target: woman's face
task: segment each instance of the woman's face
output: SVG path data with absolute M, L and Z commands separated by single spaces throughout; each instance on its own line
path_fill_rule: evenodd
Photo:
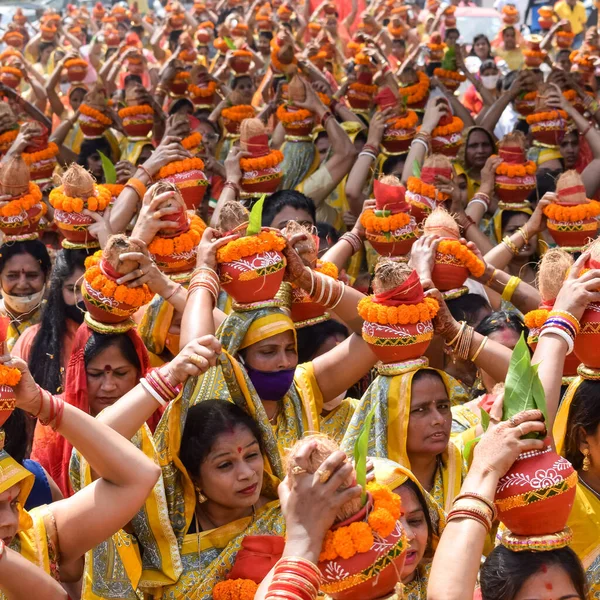
M 409 545 L 404 566 L 401 573 L 401 580 L 403 584 L 409 583 L 414 577 L 416 570 L 426 551 L 428 538 L 428 527 L 424 511 L 414 491 L 407 486 L 403 485 L 393 491 L 401 496 L 403 514 L 401 518 L 401 522 L 407 537 Z
M 76 88 L 69 96 L 70 105 L 73 111 L 77 111 L 83 101 L 84 97 L 86 93 L 84 89 L 80 88 Z
M 583 455 L 583 450 L 585 449 L 589 450 L 589 456 L 590 463 L 589 470 L 589 474 L 596 478 L 600 478 L 600 427 L 599 425 L 593 435 L 585 434 L 585 444 L 581 445 L 580 449 Z
M 243 99 L 246 104 L 251 104 L 253 96 L 255 91 L 253 82 L 250 77 L 242 77 L 237 83 L 234 89 L 240 93 Z
M 288 330 L 255 343 L 245 349 L 244 360 L 251 368 L 261 371 L 268 372 L 274 372 L 291 369 L 297 367 L 298 359 L 294 335 L 293 332 Z
M 516 48 L 516 34 L 514 29 L 508 29 L 503 32 L 503 38 L 504 46 L 505 50 L 512 50 Z
M 493 148 L 489 138 L 484 132 L 475 129 L 468 138 L 466 149 L 466 161 L 469 166 L 478 169 L 483 168 L 487 159 L 493 154 Z
M 575 587 L 570 577 L 564 569 L 556 565 L 552 565 L 544 570 L 537 573 L 529 577 L 515 596 L 513 600 L 573 600 L 578 599 L 582 600 Z
M 216 148 L 219 141 L 219 136 L 211 126 L 207 123 L 201 121 L 199 125 L 195 129 L 200 132 L 202 136 L 202 144 L 204 148 L 206 156 L 215 156 Z
M 119 347 L 115 345 L 111 345 L 96 355 L 86 366 L 88 397 L 91 415 L 95 416 L 105 408 L 111 405 L 137 385 L 139 376 L 138 370 L 123 354 Z
M 18 531 L 18 523 L 19 515 L 17 505 L 18 496 L 21 484 L 18 483 L 0 494 L 0 537 L 8 547 Z
M 0 280 L 3 291 L 10 295 L 17 296 L 28 296 L 40 292 L 45 284 L 45 276 L 39 263 L 32 255 L 24 253 L 16 255 L 7 260 L 3 269 L 0 275 Z
M 331 145 L 329 139 L 327 135 L 320 135 L 315 144 L 319 156 L 319 160 L 321 164 L 325 161 L 326 157 Z
M 246 426 L 237 426 L 229 433 L 225 433 L 218 436 L 205 460 L 200 464 L 198 487 L 208 499 L 208 501 L 230 509 L 248 508 L 256 504 L 260 496 L 263 477 L 264 463 L 257 440 Z
M 84 272 L 82 268 L 76 268 L 71 276 L 64 280 L 62 287 L 62 293 L 65 304 L 73 306 L 82 300 L 81 286 L 78 283 L 82 277 Z
M 571 131 L 564 136 L 560 144 L 560 152 L 565 164 L 565 170 L 574 169 L 579 157 L 580 144 L 579 143 L 579 136 L 577 132 Z
M 280 212 L 276 214 L 270 226 L 279 229 L 284 229 L 289 221 L 296 221 L 307 228 L 311 229 L 315 224 L 311 215 L 306 211 L 302 209 L 297 209 L 286 205 Z
M 477 56 L 482 60 L 488 57 L 490 53 L 490 48 L 489 44 L 486 39 L 483 38 L 474 43 L 474 51 Z
M 88 156 L 86 162 L 86 167 L 89 172 L 93 175 L 96 180 L 102 181 L 104 176 L 101 158 L 99 152 L 94 152 Z
M 452 421 L 450 407 L 450 403 L 446 389 L 441 379 L 437 376 L 426 375 L 413 382 L 406 444 L 407 454 L 423 454 L 436 455 L 440 454 L 446 449 L 449 440 Z
M 529 215 L 522 213 L 517 213 L 510 216 L 507 221 L 504 230 L 504 235 L 508 235 L 509 237 L 526 224 L 529 219 Z M 529 240 L 529 243 L 521 248 L 517 256 L 520 258 L 528 258 L 533 257 L 537 249 L 537 235 L 532 235 Z

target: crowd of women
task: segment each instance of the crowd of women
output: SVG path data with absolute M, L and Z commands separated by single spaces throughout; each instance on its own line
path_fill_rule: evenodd
M 459 2 L 412 4 L 399 0 L 318 4 L 280 0 L 196 0 L 192 6 L 171 0 L 149 7 L 140 0 L 127 4 L 68 5 L 33 22 L 18 8 L 0 34 L 0 343 L 0 596 L 4 598 L 281 600 L 350 599 L 600 600 L 600 339 L 600 242 L 596 242 L 600 213 L 599 29 L 585 26 L 570 0 L 571 20 L 547 5 L 538 11 L 542 35 L 529 35 L 514 4 L 502 6 L 503 26 L 493 41 L 480 34 L 463 46 L 455 15 Z

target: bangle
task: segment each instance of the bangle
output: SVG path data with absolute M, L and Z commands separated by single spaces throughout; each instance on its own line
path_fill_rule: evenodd
M 326 110 L 323 114 L 320 121 L 321 125 L 324 129 L 326 128 L 326 124 L 329 118 L 333 118 L 333 114 L 328 110 Z
M 486 213 L 489 208 L 488 204 L 486 202 L 480 198 L 473 197 L 469 202 L 469 206 L 471 204 L 475 204 L 479 203 L 480 204 L 485 208 L 485 211 Z
M 469 228 L 475 224 L 474 220 L 468 215 L 464 215 L 464 217 L 466 221 L 466 226 L 460 223 L 459 224 L 463 231 L 463 233 L 466 233 Z
M 168 402 L 162 398 L 160 394 L 151 386 L 147 379 L 141 377 L 140 383 L 145 390 L 158 402 L 160 406 L 164 408 L 167 406 Z
M 558 309 L 552 309 L 548 315 L 548 317 L 561 317 L 567 319 L 572 324 L 576 331 L 576 334 L 579 333 L 580 327 L 580 321 L 570 312 Z
M 153 178 L 148 171 L 143 165 L 138 165 L 137 168 L 143 171 L 144 174 L 148 177 L 150 185 L 151 184 L 153 183 Z
M 337 109 L 339 104 L 339 100 L 334 97 L 333 97 L 330 102 L 330 103 L 329 107 L 333 114 L 334 113 L 335 113 Z
M 545 335 L 549 334 L 553 334 L 557 335 L 563 339 L 566 343 L 568 348 L 567 355 L 571 354 L 573 350 L 574 346 L 574 341 L 569 332 L 556 326 L 548 326 L 547 327 L 545 323 L 542 327 L 538 337 L 539 340 Z
M 513 241 L 507 236 L 505 236 L 502 241 L 502 242 L 507 248 L 514 256 L 518 255 L 519 251 L 519 249 Z
M 494 501 L 490 500 L 484 496 L 474 492 L 464 492 L 455 497 L 454 502 L 464 498 L 473 498 L 478 500 L 486 504 L 492 513 L 492 520 L 496 520 L 497 516 L 497 510 Z
M 484 284 L 484 286 L 490 287 L 490 286 L 493 282 L 495 276 L 497 272 L 497 270 L 498 269 L 494 268 L 489 278 Z
M 506 302 L 510 302 L 514 293 L 521 281 L 520 277 L 512 276 L 509 280 L 504 289 L 501 295 L 502 299 L 506 301 Z
M 470 361 L 474 363 L 484 348 L 489 338 L 486 336 L 484 336 L 482 341 L 479 347 L 476 351 L 474 355 L 472 357 Z
M 147 188 L 141 180 L 134 178 L 130 178 L 124 187 L 129 187 L 135 191 L 141 202 L 146 194 Z
M 226 180 L 222 188 L 229 188 L 233 190 L 237 199 L 239 199 L 241 193 L 241 189 L 239 185 L 236 183 L 232 181 Z
M 414 143 L 420 144 L 424 147 L 427 154 L 429 153 L 429 146 L 426 141 L 417 137 L 413 138 L 413 139 L 411 143 L 411 148 Z
M 163 298 L 166 302 L 167 301 L 173 297 L 182 287 L 182 285 L 180 284 L 176 284 L 172 292 L 167 296 L 163 296 Z
M 464 330 L 464 329 L 467 325 L 466 321 L 461 321 L 460 324 L 461 325 L 458 332 L 454 338 L 449 342 L 446 342 L 448 346 L 452 347 L 453 345 L 459 338 L 462 334 Z
M 352 232 L 346 232 L 340 237 L 340 241 L 345 241 L 351 245 L 354 255 L 355 254 L 360 251 L 363 245 L 361 238 L 356 234 Z
M 367 143 L 363 145 L 362 151 L 372 152 L 373 154 L 378 155 L 379 153 L 379 149 L 375 146 Z
M 358 155 L 358 157 L 365 156 L 369 156 L 372 160 L 376 160 L 377 158 L 378 157 L 374 154 L 368 151 L 364 151 L 363 149 Z
M 344 292 L 344 284 L 328 276 L 317 272 L 313 272 L 313 280 L 312 280 L 314 291 L 310 295 L 312 300 L 316 303 L 328 308 L 332 308 L 338 305 Z
M 519 227 L 517 231 L 522 237 L 525 245 L 529 244 L 529 237 L 524 227 Z
M 454 350 L 458 357 L 465 361 L 469 361 L 469 354 L 470 348 L 475 331 L 473 327 L 467 325 L 464 330 L 463 334 L 457 343 Z
M 220 286 L 220 282 L 217 273 L 212 269 L 208 267 L 201 267 L 194 270 L 190 284 L 188 288 L 188 297 L 197 289 L 202 288 L 207 290 L 211 295 L 216 307 Z
M 156 368 L 151 371 L 151 375 L 161 382 L 163 386 L 167 389 L 168 393 L 174 398 L 178 396 L 181 390 L 182 385 L 173 386 L 168 379 L 161 369 L 163 369 L 168 366 L 168 362 L 160 368 Z

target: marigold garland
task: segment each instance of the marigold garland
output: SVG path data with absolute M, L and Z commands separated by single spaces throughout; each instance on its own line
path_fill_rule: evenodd
M 537 309 L 524 314 L 524 322 L 526 326 L 530 329 L 535 328 L 540 328 L 546 321 L 548 317 L 550 311 L 547 309 Z
M 533 91 L 525 94 L 522 96 L 521 100 L 526 101 L 531 101 L 536 99 L 538 94 L 538 92 L 537 91 Z
M 362 84 L 357 82 L 350 84 L 349 88 L 354 91 L 365 94 L 369 95 L 373 95 L 377 92 L 378 86 L 372 85 Z
M 462 120 L 458 117 L 454 116 L 451 123 L 447 125 L 438 126 L 433 129 L 432 133 L 432 137 L 448 136 L 455 133 L 459 133 L 464 129 L 464 124 Z
M 202 171 L 204 168 L 204 162 L 198 156 L 173 162 L 161 168 L 156 176 L 156 179 L 162 179 L 176 174 L 194 170 L 198 170 Z
M 182 81 L 189 80 L 190 76 L 190 72 L 188 71 L 180 71 L 176 73 L 174 80 L 177 81 Z
M 16 216 L 31 209 L 35 205 L 41 202 L 42 198 L 42 193 L 38 185 L 33 182 L 29 182 L 29 189 L 27 193 L 20 197 L 7 202 L 4 206 L 0 207 L 0 217 L 7 217 Z
M 194 84 L 188 85 L 188 90 L 192 98 L 199 97 L 206 98 L 214 95 L 216 91 L 216 83 L 213 81 L 209 81 L 205 87 L 201 87 Z
M 283 123 L 287 123 L 287 124 L 304 121 L 312 116 L 311 110 L 304 109 L 300 109 L 293 111 L 287 110 L 286 106 L 282 104 L 278 108 L 276 114 L 277 118 Z
M 212 594 L 213 600 L 253 600 L 259 586 L 254 581 L 247 579 L 233 579 L 218 582 L 213 589 Z
M 102 188 L 108 189 L 111 194 L 111 197 L 114 198 L 118 197 L 123 190 L 125 186 L 124 184 L 115 184 L 103 183 L 105 184 L 100 184 Z
M 246 236 L 233 240 L 217 250 L 217 263 L 223 263 L 232 262 L 254 254 L 258 254 L 270 251 L 281 251 L 286 245 L 286 240 L 280 233 L 268 230 L 264 230 L 255 235 Z
M 292 65 L 297 64 L 297 59 L 294 57 L 293 61 L 289 64 L 282 63 L 278 56 L 279 47 L 277 46 L 271 53 L 270 57 L 271 65 L 276 71 L 280 72 L 284 72 L 286 68 Z
M 416 177 L 409 177 L 407 181 L 407 189 L 411 192 L 429 198 L 437 200 L 438 202 L 442 202 L 450 198 L 450 196 L 441 192 L 439 192 L 435 186 L 427 183 Z
M 367 232 L 383 233 L 394 232 L 404 227 L 410 223 L 410 215 L 402 212 L 385 216 L 378 216 L 375 210 L 370 209 L 363 212 L 361 216 L 361 223 Z
M 191 150 L 197 148 L 201 144 L 202 140 L 202 135 L 198 132 L 194 132 L 185 138 L 181 142 L 182 146 L 187 150 Z
M 337 280 L 339 277 L 339 271 L 337 266 L 333 263 L 327 261 L 323 261 L 317 260 L 317 266 L 315 271 L 328 276 L 332 278 Z
M 104 210 L 109 204 L 112 198 L 111 192 L 106 188 L 99 185 L 94 185 L 96 196 L 91 196 L 86 199 L 75 197 L 70 197 L 64 194 L 63 186 L 56 187 L 50 192 L 49 197 L 50 204 L 56 209 L 68 213 L 73 212 L 80 213 L 86 208 L 92 211 L 100 212 Z
M 88 68 L 88 64 L 85 60 L 77 58 L 73 58 L 68 60 L 65 62 L 65 68 L 69 69 L 73 67 L 83 67 Z
M 283 153 L 279 150 L 275 149 L 269 152 L 266 156 L 244 158 L 240 159 L 240 166 L 243 171 L 247 172 L 263 170 L 270 168 L 273 168 L 280 164 L 284 159 Z
M 53 142 L 49 142 L 47 147 L 43 150 L 38 151 L 29 153 L 23 152 L 22 157 L 26 164 L 30 166 L 31 165 L 41 161 L 51 159 L 58 155 L 59 151 L 57 144 Z
M 255 109 L 250 105 L 237 105 L 230 107 L 224 108 L 221 113 L 222 117 L 230 121 L 240 122 L 248 118 L 253 118 L 255 115 Z
M 206 228 L 204 221 L 198 215 L 192 215 L 191 217 L 189 230 L 176 236 L 169 238 L 156 236 L 149 245 L 148 249 L 151 254 L 159 256 L 170 256 L 190 251 L 198 246 L 203 233 Z
M 526 57 L 544 59 L 546 58 L 547 54 L 545 51 L 539 50 L 523 49 L 523 56 Z
M 559 109 L 550 111 L 536 112 L 526 117 L 526 122 L 529 124 L 533 124 L 545 121 L 551 121 L 559 119 L 565 121 L 567 120 L 567 113 L 564 111 Z
M 120 109 L 118 113 L 119 117 L 123 118 L 128 117 L 133 117 L 143 115 L 148 116 L 154 114 L 154 109 L 149 105 L 137 105 L 135 106 L 130 106 Z
M 85 104 L 81 104 L 79 109 L 81 114 L 89 117 L 94 119 L 100 123 L 104 125 L 108 126 L 112 124 L 112 120 L 107 116 L 98 110 Z
M 496 174 L 512 178 L 519 177 L 524 177 L 528 175 L 534 175 L 538 169 L 534 161 L 528 161 L 523 164 L 512 164 L 505 162 L 500 163 L 496 169 Z
M 384 325 L 403 325 L 420 323 L 433 319 L 439 310 L 439 305 L 435 299 L 426 297 L 420 303 L 412 305 L 386 306 L 375 302 L 373 297 L 370 296 L 362 299 L 359 303 L 358 308 L 359 315 L 365 320 L 372 323 L 376 323 Z
M 403 117 L 395 117 L 387 121 L 387 125 L 389 129 L 396 130 L 407 130 L 415 128 L 418 123 L 418 118 L 417 114 L 413 111 L 409 110 Z
M 21 378 L 21 372 L 16 368 L 10 368 L 0 364 L 0 385 L 5 385 L 10 387 L 14 387 L 20 382 Z
M 11 74 L 19 78 L 20 80 L 23 76 L 23 72 L 19 69 L 14 67 L 8 66 L 4 66 L 0 67 L 0 73 L 6 73 Z
M 430 81 L 426 74 L 420 71 L 417 71 L 418 83 L 408 86 L 399 88 L 399 92 L 406 97 L 406 102 L 409 106 L 423 100 L 429 92 L 430 86 Z
M 441 68 L 435 68 L 434 71 L 434 76 L 444 79 L 450 79 L 454 80 L 458 82 L 462 82 L 466 80 L 466 76 L 457 71 L 453 71 Z
M 575 205 L 568 206 L 552 203 L 543 208 L 543 213 L 549 218 L 555 221 L 562 222 L 577 222 L 598 217 L 600 214 L 600 202 L 591 199 L 589 202 Z
M 441 240 L 437 247 L 437 252 L 444 254 L 449 254 L 461 261 L 474 277 L 481 277 L 485 271 L 485 265 L 467 246 L 456 240 Z
M 18 128 L 17 129 L 9 130 L 1 134 L 0 135 L 0 147 L 5 146 L 10 147 L 16 138 L 19 132 Z

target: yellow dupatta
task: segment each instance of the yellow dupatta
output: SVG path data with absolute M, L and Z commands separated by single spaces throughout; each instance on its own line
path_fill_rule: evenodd
M 9 319 L 9 324 L 6 333 L 6 346 L 8 351 L 12 350 L 17 341 L 27 328 L 37 324 L 41 321 L 42 310 L 46 301 L 44 300 L 37 310 L 27 319 L 20 321 L 17 325 L 13 323 L 9 315 L 5 313 L 7 318 Z
M 434 371 L 439 374 L 446 388 L 450 401 L 455 404 L 462 395 L 466 400 L 466 394 L 459 382 L 444 372 L 436 369 L 429 369 L 426 359 L 422 358 L 397 367 L 387 366 L 380 367 L 379 374 L 366 391 L 352 419 L 342 442 L 342 449 L 348 452 L 352 451 L 369 412 L 374 407 L 374 415 L 369 438 L 369 455 L 387 458 L 409 469 L 410 465 L 406 447 L 412 389 L 412 383 L 415 373 L 424 368 Z M 460 451 L 450 440 L 447 447 L 440 457 L 440 467 L 436 475 L 437 484 L 432 491 L 435 499 L 444 510 L 448 511 L 454 499 L 459 493 L 466 470 Z

